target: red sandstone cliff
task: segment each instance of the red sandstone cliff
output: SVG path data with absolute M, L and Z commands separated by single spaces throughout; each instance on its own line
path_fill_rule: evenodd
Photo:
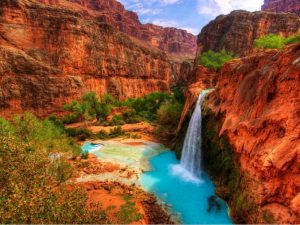
M 135 97 L 156 91 L 168 91 L 169 87 L 171 66 L 165 53 L 158 50 L 148 48 L 108 25 L 99 23 L 91 19 L 87 19 L 79 13 L 62 7 L 54 7 L 27 0 L 1 0 L 0 6 L 0 115 L 7 115 L 29 111 L 34 111 L 41 115 L 48 115 L 54 112 L 60 112 L 62 105 L 68 101 L 75 98 L 88 91 L 94 91 L 99 95 L 109 92 L 120 98 Z
M 279 34 L 283 36 L 287 36 L 296 33 L 300 31 L 300 17 L 294 14 L 263 12 L 256 12 L 252 13 L 245 11 L 234 11 L 227 16 L 221 15 L 204 27 L 198 37 L 198 55 L 209 50 L 219 51 L 225 49 L 231 51 L 240 56 L 245 56 L 253 51 L 253 43 L 255 39 L 270 33 Z
M 262 5 L 262 10 L 266 11 L 279 12 L 288 12 L 295 13 L 299 15 L 300 15 L 300 1 L 298 0 L 265 0 L 264 3 L 263 7 Z
M 217 75 L 216 90 L 209 95 L 206 107 L 211 110 L 215 119 L 220 125 L 219 136 L 208 138 L 217 140 L 222 136 L 227 138 L 233 151 L 232 158 L 237 159 L 238 173 L 234 172 L 231 178 L 235 183 L 237 190 L 220 188 L 219 193 L 228 199 L 231 207 L 237 209 L 232 212 L 234 216 L 238 213 L 245 223 L 300 223 L 300 94 L 300 44 L 288 46 L 283 51 L 271 50 L 251 55 L 247 57 L 234 60 L 224 65 Z M 202 78 L 190 86 L 187 92 L 187 107 L 192 106 L 194 99 L 202 89 L 214 84 L 204 85 L 202 81 L 214 76 L 214 72 L 200 68 L 198 75 Z M 221 156 L 225 144 L 221 144 L 217 150 Z M 215 158 L 213 163 L 222 163 L 225 161 L 219 162 Z M 207 148 L 208 152 L 213 150 Z
M 183 56 L 190 58 L 194 58 L 196 51 L 196 36 L 193 35 L 182 29 L 170 28 L 165 28 L 151 24 L 142 24 L 140 23 L 137 13 L 126 10 L 122 4 L 115 0 L 36 0 L 43 3 L 60 6 L 74 10 L 75 10 L 86 17 L 92 17 L 97 19 L 97 21 L 106 23 L 111 25 L 118 29 L 118 30 L 149 44 L 171 54 Z

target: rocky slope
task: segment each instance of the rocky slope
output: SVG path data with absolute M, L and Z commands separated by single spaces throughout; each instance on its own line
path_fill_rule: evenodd
M 158 50 L 148 48 L 108 25 L 86 18 L 77 12 L 63 7 L 54 7 L 29 0 L 2 0 L 0 6 L 0 114 L 8 116 L 14 113 L 21 113 L 25 111 L 34 111 L 41 116 L 56 112 L 60 112 L 63 104 L 72 99 L 79 97 L 83 92 L 94 91 L 99 95 L 109 92 L 120 98 L 137 97 L 155 91 L 168 91 L 169 87 L 171 66 L 165 53 Z
M 264 5 L 262 6 L 262 10 L 266 11 L 279 12 L 291 12 L 300 15 L 300 1 L 298 0 L 264 0 Z
M 149 44 L 171 54 L 178 56 L 193 58 L 196 51 L 196 37 L 184 30 L 173 28 L 165 28 L 151 24 L 142 24 L 140 23 L 137 13 L 126 10 L 122 4 L 115 0 L 37 0 L 43 3 L 60 6 L 73 9 L 74 10 L 86 17 L 91 17 L 96 18 L 99 22 L 103 22 L 111 25 L 118 29 L 118 30 Z
M 281 34 L 279 35 L 287 36 L 295 33 L 300 30 L 300 17 L 294 14 L 263 12 L 256 12 L 252 13 L 245 11 L 234 11 L 227 16 L 221 15 L 204 27 L 198 37 L 198 56 L 203 52 L 210 50 L 219 51 L 225 49 L 231 51 L 240 56 L 245 56 L 253 51 L 253 42 L 255 39 L 270 33 Z
M 218 194 L 228 201 L 235 222 L 240 223 L 300 223 L 300 217 L 300 102 L 300 44 L 289 46 L 282 51 L 274 50 L 253 54 L 243 58 L 237 59 L 225 64 L 217 76 L 216 90 L 209 95 L 204 108 L 203 148 L 204 163 L 217 185 Z M 194 99 L 201 90 L 213 84 L 204 85 L 198 81 L 190 86 L 188 92 L 187 105 L 193 105 Z M 206 71 L 201 73 L 203 78 L 214 76 L 214 72 Z

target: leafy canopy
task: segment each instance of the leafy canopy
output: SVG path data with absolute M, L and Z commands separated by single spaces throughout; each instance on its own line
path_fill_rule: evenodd
M 260 38 L 256 39 L 254 42 L 254 47 L 260 49 L 280 49 L 289 44 L 299 43 L 300 41 L 300 33 L 298 33 L 285 38 L 284 37 L 277 35 L 273 34 L 269 34 Z
M 220 52 L 215 52 L 211 50 L 210 50 L 207 52 L 203 53 L 200 57 L 200 64 L 204 66 L 205 67 L 212 69 L 219 69 L 227 62 L 233 59 L 234 58 L 234 54 L 225 50 L 223 50 Z

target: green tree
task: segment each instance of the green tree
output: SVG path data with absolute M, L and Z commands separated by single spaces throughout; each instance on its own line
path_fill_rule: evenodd
M 285 44 L 285 38 L 278 35 L 273 34 L 269 34 L 267 35 L 262 37 L 258 39 L 254 40 L 254 47 L 260 49 L 282 49 Z
M 210 51 L 204 53 L 200 56 L 200 60 L 199 61 L 202 66 L 213 69 L 219 69 L 227 62 L 233 59 L 234 58 L 234 54 L 231 52 L 230 52 L 223 50 L 220 52 L 215 52 L 211 50 L 208 50 Z

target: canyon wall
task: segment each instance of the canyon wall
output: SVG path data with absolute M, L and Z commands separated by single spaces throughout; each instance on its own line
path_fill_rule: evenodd
M 28 0 L 1 0 L 0 6 L 0 114 L 6 116 L 27 111 L 33 111 L 42 116 L 61 112 L 63 104 L 89 91 L 94 91 L 100 96 L 108 92 L 122 99 L 130 97 L 136 97 L 156 91 L 168 91 L 170 82 L 171 66 L 166 54 L 153 48 L 149 48 L 108 25 L 86 18 L 77 12 L 63 7 L 55 7 Z
M 99 22 L 103 22 L 111 25 L 120 31 L 138 39 L 170 54 L 183 57 L 194 58 L 197 46 L 196 43 L 196 36 L 193 35 L 184 30 L 175 28 L 163 28 L 163 27 L 151 24 L 142 24 L 139 20 L 138 15 L 134 12 L 126 10 L 122 4 L 115 0 L 36 0 L 46 4 L 55 5 L 60 6 L 74 10 L 86 17 L 90 17 L 95 19 Z
M 295 13 L 299 15 L 300 15 L 300 1 L 298 0 L 264 0 L 264 5 L 262 6 L 262 10 L 266 11 L 279 12 L 288 12 Z
M 263 12 L 256 12 L 252 13 L 245 11 L 234 11 L 228 15 L 221 15 L 204 27 L 198 37 L 198 50 L 197 54 L 198 56 L 203 52 L 210 50 L 216 51 L 220 51 L 223 49 L 231 51 L 240 56 L 244 56 L 252 52 L 253 52 L 253 43 L 255 39 L 270 33 L 279 34 L 283 36 L 287 36 L 296 33 L 300 31 L 300 17 L 294 14 Z
M 205 108 L 206 113 L 204 135 L 204 155 L 207 169 L 213 174 L 218 187 L 218 194 L 228 201 L 232 210 L 232 216 L 239 223 L 292 223 L 296 224 L 300 222 L 300 94 L 300 43 L 288 47 L 282 51 L 274 50 L 256 54 L 229 62 L 225 64 L 218 75 L 217 88 L 208 98 Z

